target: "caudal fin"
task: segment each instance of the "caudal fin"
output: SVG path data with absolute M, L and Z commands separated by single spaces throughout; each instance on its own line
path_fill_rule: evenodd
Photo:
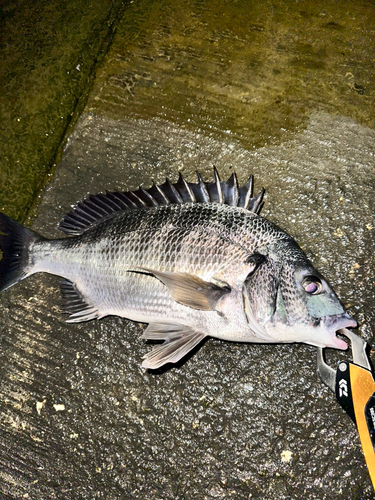
M 0 248 L 2 252 L 2 258 L 0 262 L 0 292 L 19 282 L 28 275 L 27 269 L 29 249 L 30 243 L 42 238 L 40 236 L 10 218 L 4 214 L 0 212 Z

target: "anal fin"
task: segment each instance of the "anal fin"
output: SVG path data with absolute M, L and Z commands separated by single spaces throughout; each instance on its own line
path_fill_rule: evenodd
M 167 363 L 176 363 L 201 342 L 206 336 L 206 334 L 195 331 L 189 327 L 184 325 L 175 325 L 159 323 L 149 324 L 142 337 L 148 340 L 165 340 L 162 344 L 155 346 L 152 351 L 144 356 L 143 367 L 149 369 L 156 369 Z
M 83 296 L 77 289 L 75 284 L 68 280 L 63 280 L 60 284 L 61 295 L 64 303 L 63 306 L 64 312 L 69 313 L 70 317 L 65 321 L 68 323 L 74 323 L 86 321 L 100 317 L 99 316 L 99 312 L 96 307 L 88 303 Z

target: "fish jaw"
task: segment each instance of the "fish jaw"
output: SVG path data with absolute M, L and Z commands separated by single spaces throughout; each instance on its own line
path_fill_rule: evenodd
M 346 342 L 336 336 L 336 332 L 341 329 L 350 327 L 355 328 L 358 324 L 346 313 L 321 318 L 317 322 L 313 322 L 309 324 L 297 323 L 293 325 L 280 322 L 276 323 L 269 323 L 263 326 L 258 324 L 256 330 L 253 323 L 249 325 L 260 342 L 287 343 L 304 343 L 318 347 L 326 347 L 344 350 L 348 347 Z
M 345 314 L 334 316 L 329 316 L 321 319 L 320 327 L 327 333 L 324 339 L 323 344 L 319 344 L 311 343 L 311 345 L 316 345 L 319 347 L 328 347 L 337 349 L 346 350 L 348 346 L 346 342 L 338 337 L 337 338 L 336 332 L 343 328 L 354 328 L 357 326 L 357 322 L 347 313 L 343 313 Z
M 346 313 L 339 315 L 329 316 L 321 318 L 319 324 L 300 325 L 295 325 L 291 328 L 287 327 L 289 340 L 285 336 L 286 332 L 279 331 L 280 339 L 281 342 L 301 342 L 318 347 L 326 348 L 325 347 L 343 350 L 346 350 L 348 346 L 346 342 L 339 338 L 336 334 L 337 331 L 343 328 L 352 327 L 356 327 L 357 323 Z

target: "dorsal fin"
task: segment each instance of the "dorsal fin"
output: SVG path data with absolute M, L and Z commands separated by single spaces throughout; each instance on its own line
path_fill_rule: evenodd
M 234 172 L 227 181 L 221 181 L 218 172 L 214 166 L 214 182 L 204 182 L 197 172 L 197 183 L 191 183 L 186 181 L 180 172 L 178 182 L 173 184 L 168 179 L 161 185 L 153 184 L 151 188 L 145 189 L 141 187 L 137 191 L 119 192 L 108 192 L 90 196 L 77 204 L 73 210 L 64 216 L 59 226 L 60 230 L 70 235 L 78 235 L 115 213 L 124 210 L 128 210 L 172 204 L 195 203 L 218 203 L 241 207 L 258 214 L 262 207 L 264 188 L 255 196 L 253 196 L 253 178 L 252 174 L 243 186 L 239 187 L 237 177 Z

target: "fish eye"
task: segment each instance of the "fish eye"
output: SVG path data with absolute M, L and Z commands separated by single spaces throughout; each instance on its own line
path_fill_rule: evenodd
M 303 287 L 306 292 L 313 295 L 316 295 L 322 292 L 322 284 L 319 278 L 318 278 L 314 276 L 306 276 L 303 281 L 302 284 Z

